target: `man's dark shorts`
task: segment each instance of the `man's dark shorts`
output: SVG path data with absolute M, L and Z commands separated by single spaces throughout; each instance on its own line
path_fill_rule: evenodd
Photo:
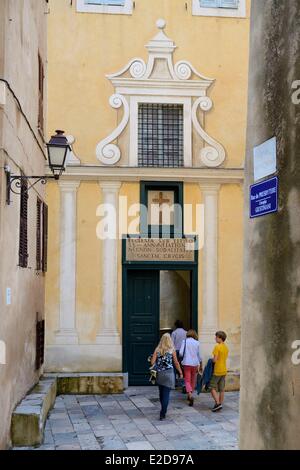
M 210 382 L 209 386 L 209 390 L 215 389 L 218 392 L 223 392 L 225 389 L 225 380 L 226 376 L 219 376 L 213 375 Z

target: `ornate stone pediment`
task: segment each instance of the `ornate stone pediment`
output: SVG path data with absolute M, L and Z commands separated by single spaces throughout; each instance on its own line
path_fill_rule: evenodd
M 215 81 L 202 75 L 187 61 L 182 60 L 174 64 L 173 59 L 173 53 L 176 47 L 174 43 L 164 32 L 166 25 L 165 20 L 157 20 L 158 33 L 146 46 L 149 54 L 147 64 L 142 58 L 133 58 L 123 69 L 116 73 L 107 75 L 115 90 L 115 94 L 110 97 L 110 105 L 116 109 L 123 107 L 124 111 L 123 117 L 116 129 L 106 138 L 99 143 L 96 150 L 97 156 L 101 163 L 107 165 L 115 165 L 122 159 L 122 153 L 120 147 L 115 142 L 121 135 L 130 121 L 130 126 L 128 152 L 128 165 L 137 167 L 137 137 L 138 103 L 176 103 L 184 105 L 184 167 L 190 167 L 194 166 L 219 167 L 225 160 L 225 151 L 222 145 L 205 132 L 203 114 L 212 109 L 212 101 L 207 95 L 207 90 Z M 198 155 L 194 155 L 196 150 L 192 142 L 193 127 L 200 142 L 198 146 Z

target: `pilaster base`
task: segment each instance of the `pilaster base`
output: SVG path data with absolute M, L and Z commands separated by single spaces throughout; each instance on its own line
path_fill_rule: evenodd
M 46 345 L 45 364 L 45 372 L 121 372 L 122 370 L 122 345 L 100 345 L 96 344 L 90 345 L 81 345 Z
M 79 340 L 77 332 L 75 329 L 62 329 L 55 332 L 55 342 L 56 344 L 65 345 L 75 345 L 79 344 Z
M 200 340 L 202 358 L 205 365 L 208 359 L 212 357 L 212 352 L 216 344 L 215 338 L 215 334 L 217 330 L 217 328 L 207 328 L 203 329 L 200 335 Z
M 119 345 L 121 344 L 120 337 L 119 333 L 113 330 L 103 330 L 101 333 L 96 336 L 96 344 L 103 345 Z

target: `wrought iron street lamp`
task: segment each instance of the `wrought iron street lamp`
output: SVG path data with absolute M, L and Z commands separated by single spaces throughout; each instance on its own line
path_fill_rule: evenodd
M 65 135 L 64 136 L 64 131 L 56 130 L 56 135 L 51 137 L 50 141 L 47 144 L 48 158 L 49 166 L 53 174 L 55 179 L 59 179 L 59 178 L 65 169 L 66 159 L 68 151 L 71 150 L 67 139 Z
M 11 200 L 10 198 L 11 192 L 20 196 L 22 185 L 26 181 L 31 183 L 27 187 L 27 191 L 34 187 L 37 183 L 46 184 L 47 179 L 53 179 L 58 180 L 59 178 L 65 170 L 67 154 L 71 149 L 67 138 L 62 130 L 56 130 L 56 135 L 52 136 L 50 140 L 47 144 L 48 162 L 50 168 L 53 174 L 52 176 L 35 176 L 15 175 L 11 174 L 10 168 L 6 165 L 5 169 L 7 181 L 7 188 L 6 201 L 9 205 Z

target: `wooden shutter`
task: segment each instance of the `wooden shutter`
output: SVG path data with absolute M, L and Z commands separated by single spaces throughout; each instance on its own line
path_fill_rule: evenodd
M 43 365 L 44 361 L 44 352 L 45 332 L 45 322 L 46 321 L 42 320 L 36 322 L 36 370 L 37 370 Z
M 48 239 L 48 207 L 44 202 L 43 204 L 43 213 L 42 211 L 43 224 L 42 239 L 43 237 L 42 250 L 42 270 L 43 272 L 47 272 L 47 259 Z
M 38 271 L 42 269 L 42 248 L 41 244 L 42 238 L 42 202 L 38 197 L 37 199 L 37 207 L 36 228 L 36 270 L 39 270 Z
M 28 205 L 28 185 L 26 179 L 21 179 L 20 207 L 20 218 L 19 241 L 19 266 L 26 268 L 28 265 Z
M 39 128 L 43 131 L 44 127 L 44 105 L 43 107 L 44 99 L 44 68 L 42 60 L 40 55 L 38 55 L 39 76 L 39 97 L 38 118 L 38 124 Z

